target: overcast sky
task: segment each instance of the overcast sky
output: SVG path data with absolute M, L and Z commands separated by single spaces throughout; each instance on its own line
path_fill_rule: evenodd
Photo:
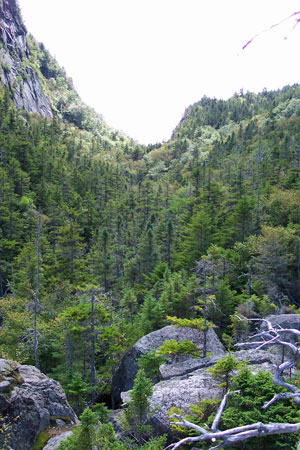
M 300 0 L 93 0 L 18 0 L 29 32 L 42 42 L 72 78 L 77 91 L 83 100 L 104 116 L 107 123 L 143 143 L 153 143 L 168 139 L 181 118 L 186 107 L 206 96 L 221 98 L 228 98 L 241 89 L 258 92 L 265 88 L 276 89 L 288 84 L 300 82 L 300 60 L 299 56 L 300 24 L 292 31 L 298 15 L 288 20 L 281 25 L 259 36 L 242 52 L 242 47 L 251 37 L 300 9 Z

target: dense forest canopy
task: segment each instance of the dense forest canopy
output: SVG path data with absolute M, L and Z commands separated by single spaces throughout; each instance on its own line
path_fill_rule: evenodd
M 297 84 L 277 92 L 264 91 L 260 94 L 240 93 L 227 101 L 205 98 L 188 108 L 169 142 L 145 148 L 104 126 L 100 135 L 90 130 L 94 113 L 86 109 L 85 128 L 79 128 L 79 113 L 73 118 L 62 109 L 51 120 L 16 110 L 4 88 L 1 92 L 1 257 L 0 290 L 2 298 L 2 319 L 14 331 L 7 341 L 4 327 L 2 341 L 7 356 L 30 362 L 33 356 L 30 346 L 31 311 L 28 305 L 33 301 L 39 280 L 39 302 L 38 327 L 42 335 L 39 349 L 42 368 L 48 371 L 58 367 L 66 356 L 58 348 L 71 333 L 74 343 L 81 336 L 72 335 L 73 315 L 82 334 L 88 333 L 87 314 L 91 289 L 101 291 L 99 303 L 113 318 L 109 325 L 100 327 L 104 334 L 114 325 L 130 345 L 135 338 L 166 324 L 166 316 L 193 317 L 197 313 L 195 307 L 201 297 L 201 282 L 196 272 L 196 261 L 210 260 L 209 288 L 217 306 L 209 305 L 209 317 L 218 327 L 218 334 L 236 334 L 229 317 L 238 309 L 254 314 L 299 307 L 299 253 L 300 89 Z M 42 71 L 48 74 L 53 63 L 46 51 L 49 61 Z M 64 98 L 68 79 L 61 82 L 64 88 L 60 94 Z M 45 63 L 43 46 L 39 46 L 40 58 Z M 76 345 L 76 351 L 85 355 L 85 350 Z

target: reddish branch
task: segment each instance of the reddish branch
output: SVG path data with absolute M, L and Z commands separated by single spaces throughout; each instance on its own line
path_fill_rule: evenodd
M 258 33 L 245 44 L 242 48 L 244 50 L 248 45 L 252 43 L 254 39 L 276 27 L 280 25 L 293 17 L 298 16 L 300 15 L 300 11 L 297 11 L 285 18 L 279 22 Z M 293 31 L 300 21 L 300 17 L 296 18 L 296 22 L 292 28 L 292 32 Z M 287 39 L 288 35 L 287 37 L 286 35 L 284 39 Z

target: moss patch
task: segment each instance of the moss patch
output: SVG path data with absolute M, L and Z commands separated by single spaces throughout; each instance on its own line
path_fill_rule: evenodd
M 55 426 L 54 428 L 54 426 L 47 428 L 40 432 L 34 445 L 31 450 L 42 450 L 50 439 L 56 436 L 58 436 L 66 431 L 72 431 L 74 427 L 74 425 L 66 425 L 61 427 Z M 52 417 L 51 420 L 55 421 L 55 419 L 60 419 L 60 418 L 61 417 Z M 65 418 L 61 418 L 63 421 Z
M 56 425 L 55 420 L 59 418 L 59 419 L 70 422 L 70 419 L 65 417 L 51 417 L 50 421 L 53 425 L 41 431 L 37 438 L 36 442 L 32 448 L 32 450 L 42 450 L 45 446 L 50 438 L 52 438 L 59 435 L 63 433 L 63 432 L 70 431 L 74 428 L 74 425 L 58 426 Z
M 36 441 L 34 445 L 32 450 L 40 450 L 44 448 L 51 436 L 49 433 L 49 429 L 47 428 L 40 432 Z

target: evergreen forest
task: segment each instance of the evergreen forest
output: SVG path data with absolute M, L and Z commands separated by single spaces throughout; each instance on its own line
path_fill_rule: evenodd
M 188 107 L 169 141 L 144 147 L 120 132 L 112 129 L 93 110 L 82 103 L 70 80 L 43 45 L 28 36 L 32 62 L 53 105 L 53 118 L 47 118 L 15 108 L 8 87 L 0 86 L 0 340 L 1 357 L 36 366 L 61 383 L 72 405 L 79 415 L 87 405 L 106 405 L 111 409 L 111 380 L 123 356 L 139 338 L 174 322 L 185 324 L 213 323 L 217 334 L 228 350 L 249 332 L 250 326 L 236 320 L 235 314 L 248 318 L 264 317 L 270 314 L 299 312 L 300 304 L 300 85 L 287 86 L 277 91 L 264 91 L 258 94 L 240 92 L 227 101 L 204 97 L 197 103 Z

